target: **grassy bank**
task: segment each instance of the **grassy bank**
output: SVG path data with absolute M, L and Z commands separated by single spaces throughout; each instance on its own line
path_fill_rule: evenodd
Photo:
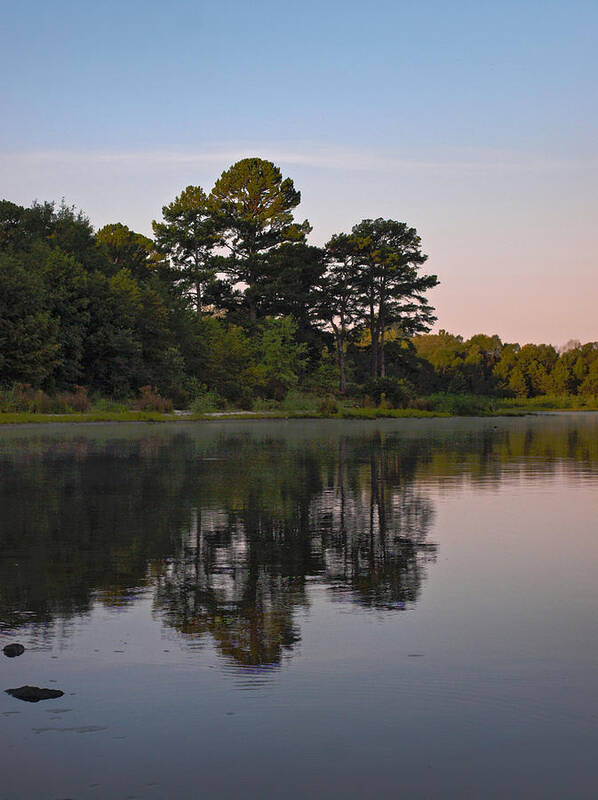
M 61 423 L 117 422 L 130 422 L 134 421 L 147 422 L 156 422 L 173 421 L 180 418 L 173 414 L 154 412 L 129 411 L 119 412 L 103 412 L 93 412 L 57 414 L 51 414 L 32 412 L 16 412 L 0 413 L 0 424 Z
M 51 414 L 20 412 L 22 413 L 0 413 L 0 425 L 55 423 L 146 422 L 181 422 L 214 420 L 281 419 L 364 419 L 399 418 L 450 417 L 449 413 L 422 411 L 411 409 L 343 408 L 332 414 L 307 411 L 265 411 L 261 412 L 245 411 L 230 411 L 208 412 L 201 414 L 163 414 L 156 412 L 114 412 Z
M 320 399 L 305 400 L 293 407 L 285 403 L 272 407 L 249 410 L 217 409 L 196 410 L 177 414 L 170 412 L 127 410 L 94 410 L 57 414 L 34 412 L 0 412 L 0 424 L 122 422 L 166 422 L 235 419 L 358 419 L 362 420 L 447 417 L 464 416 L 490 417 L 497 416 L 517 416 L 553 411 L 598 411 L 598 398 L 562 397 L 539 397 L 527 399 L 502 399 L 463 395 L 434 395 L 415 400 L 412 408 L 364 407 L 343 405 L 331 400 L 324 403 Z

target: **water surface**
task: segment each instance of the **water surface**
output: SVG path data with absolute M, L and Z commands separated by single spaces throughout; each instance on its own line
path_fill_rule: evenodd
M 565 414 L 515 419 L 336 421 L 271 421 L 14 427 L 0 430 L 0 646 L 17 640 L 27 647 L 22 657 L 0 657 L 1 690 L 29 684 L 64 690 L 64 697 L 33 704 L 0 693 L 0 794 L 1 798 L 382 797 L 596 797 L 594 757 L 598 746 L 598 414 Z

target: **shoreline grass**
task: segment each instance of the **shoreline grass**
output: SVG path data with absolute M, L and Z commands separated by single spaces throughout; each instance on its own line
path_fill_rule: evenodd
M 0 425 L 56 423 L 99 423 L 144 422 L 150 423 L 221 420 L 274 419 L 346 419 L 368 420 L 387 419 L 470 417 L 508 417 L 572 411 L 598 411 L 598 396 L 540 396 L 532 398 L 500 398 L 477 395 L 441 393 L 413 398 L 407 407 L 392 408 L 384 398 L 378 406 L 363 406 L 347 399 L 342 401 L 333 396 L 323 398 L 318 396 L 293 392 L 281 402 L 267 401 L 256 402 L 251 410 L 247 410 L 223 407 L 211 402 L 194 403 L 189 410 L 176 412 L 161 404 L 155 408 L 137 409 L 104 398 L 85 409 L 63 411 L 57 408 L 52 414 L 44 407 L 25 410 L 0 409 Z
M 155 412 L 127 411 L 120 411 L 116 412 L 102 411 L 92 412 L 76 412 L 61 414 L 49 414 L 34 412 L 6 412 L 0 413 L 0 425 L 23 424 L 62 423 L 121 422 L 160 422 L 175 421 L 182 418 L 174 414 Z M 181 417 L 185 420 L 189 417 Z
M 164 423 L 239 420 L 303 419 L 367 420 L 390 419 L 446 418 L 467 417 L 516 417 L 546 413 L 598 411 L 598 407 L 593 406 L 561 407 L 511 401 L 505 404 L 499 403 L 494 408 L 470 410 L 430 410 L 414 408 L 403 408 L 399 409 L 381 408 L 340 407 L 333 414 L 304 409 L 286 410 L 281 409 L 252 411 L 208 411 L 201 413 L 166 413 L 146 411 L 94 411 L 78 413 L 52 414 L 33 412 L 0 412 L 0 426 L 7 425 L 65 423 L 77 424 L 86 423 L 124 423 L 131 422 Z

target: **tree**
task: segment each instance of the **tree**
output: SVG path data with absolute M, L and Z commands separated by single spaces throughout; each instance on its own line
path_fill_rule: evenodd
M 152 240 L 131 230 L 127 226 L 120 223 L 105 225 L 96 234 L 96 239 L 100 245 L 104 247 L 108 258 L 114 267 L 115 273 L 126 267 L 138 279 L 144 280 L 150 277 L 155 266 L 155 250 Z
M 220 230 L 220 243 L 231 253 L 226 263 L 226 270 L 234 281 L 246 284 L 244 295 L 251 323 L 256 321 L 259 292 L 258 284 L 264 270 L 264 257 L 283 243 L 289 241 L 302 242 L 311 228 L 307 220 L 302 223 L 294 223 L 292 211 L 300 203 L 300 192 L 296 190 L 290 178 L 283 178 L 280 169 L 271 162 L 254 157 L 244 159 L 236 163 L 223 173 L 216 183 L 210 196 L 211 206 Z
M 152 226 L 157 246 L 181 272 L 185 285 L 192 288 L 195 294 L 195 304 L 198 315 L 202 313 L 206 286 L 215 279 L 216 271 L 212 254 L 217 241 L 216 225 L 207 196 L 201 187 L 190 185 L 168 205 L 163 206 L 162 211 L 164 222 L 153 221 Z
M 58 362 L 59 345 L 56 339 L 57 326 L 47 309 L 44 285 L 40 275 L 27 269 L 13 257 L 0 253 L 0 382 L 8 384 L 14 381 L 21 381 L 39 386 L 51 375 Z
M 84 378 L 83 367 L 84 345 L 89 326 L 88 300 L 89 292 L 89 275 L 76 260 L 57 249 L 53 250 L 43 243 L 37 243 L 32 249 L 31 264 L 35 263 L 45 284 L 45 305 L 56 325 L 56 340 L 59 345 L 56 356 L 56 364 L 52 374 L 51 388 L 66 388 L 71 389 Z
M 253 384 L 251 373 L 255 363 L 252 343 L 246 332 L 241 326 L 225 324 L 222 320 L 206 316 L 202 319 L 203 333 L 203 344 L 205 348 L 205 362 L 204 371 L 199 376 L 205 383 L 231 402 L 237 402 L 246 398 Z
M 97 244 L 90 221 L 81 210 L 77 211 L 74 206 L 67 206 L 64 201 L 57 207 L 54 202 L 35 203 L 29 208 L 25 208 L 6 201 L 0 201 L 0 250 L 12 252 L 29 252 L 37 244 L 43 242 L 53 249 L 57 249 L 72 257 L 88 271 L 106 268 L 107 260 Z
M 291 317 L 268 318 L 260 322 L 257 344 L 257 363 L 254 371 L 256 388 L 264 391 L 266 395 L 279 400 L 283 400 L 289 390 L 297 385 L 300 373 L 305 364 L 306 345 L 297 342 L 295 336 L 297 329 L 296 324 Z
M 14 251 L 23 249 L 27 242 L 27 234 L 25 230 L 24 220 L 27 212 L 25 208 L 7 200 L 0 200 L 0 251 Z
M 328 257 L 328 267 L 317 287 L 316 317 L 329 325 L 333 332 L 339 372 L 339 392 L 343 395 L 346 391 L 346 365 L 345 358 L 348 331 L 360 314 L 360 307 L 355 288 L 355 274 L 350 236 L 342 233 L 332 237 L 326 246 Z
M 142 347 L 135 330 L 136 309 L 139 302 L 139 293 L 133 279 L 124 271 L 110 279 L 99 272 L 91 274 L 88 285 L 89 299 L 88 311 L 90 318 L 89 327 L 85 341 L 83 358 L 85 383 L 107 395 L 124 398 L 133 390 L 140 386 L 138 377 L 142 369 Z
M 577 381 L 572 368 L 576 354 L 574 350 L 568 350 L 562 352 L 551 374 L 551 392 L 558 395 L 569 394 L 575 394 L 577 389 L 578 381 Z
M 579 393 L 583 395 L 591 395 L 598 396 L 598 357 L 590 364 L 587 375 L 579 388 Z
M 385 377 L 385 333 L 391 325 L 401 332 L 405 338 L 427 330 L 436 319 L 425 297 L 425 292 L 439 283 L 436 275 L 419 275 L 419 269 L 428 258 L 421 251 L 421 240 L 415 229 L 408 227 L 405 223 L 379 218 L 375 220 L 367 219 L 353 227 L 349 239 L 356 285 L 365 309 L 365 316 L 371 339 L 371 378 Z
M 464 345 L 466 353 L 463 367 L 469 379 L 469 391 L 475 394 L 492 394 L 495 387 L 495 382 L 492 371 L 500 359 L 503 345 L 498 335 L 491 336 L 482 334 L 475 334 Z
M 299 332 L 304 333 L 312 324 L 313 312 L 317 299 L 315 290 L 326 268 L 326 254 L 323 248 L 308 245 L 304 243 L 285 242 L 267 255 L 263 263 L 263 272 L 256 284 L 260 296 L 259 309 L 263 315 L 274 316 L 291 316 L 296 321 Z

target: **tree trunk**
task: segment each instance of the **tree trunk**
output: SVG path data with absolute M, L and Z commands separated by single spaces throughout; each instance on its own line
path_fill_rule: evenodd
M 377 321 L 375 317 L 375 311 L 373 301 L 370 305 L 370 321 L 371 351 L 371 377 L 374 381 L 378 375 L 378 340 Z
M 385 337 L 385 323 L 383 306 L 381 304 L 379 314 L 379 336 L 380 356 L 379 358 L 380 374 L 381 379 L 385 377 L 385 355 L 384 351 Z
M 337 360 L 339 368 L 339 391 L 343 396 L 346 391 L 345 362 L 344 343 L 345 334 L 342 325 L 339 329 L 333 322 L 333 329 L 335 338 L 335 342 L 337 354 Z
M 345 359 L 344 347 L 344 343 L 342 340 L 339 344 L 338 352 L 339 362 L 339 390 L 341 395 L 345 395 L 346 391 Z

